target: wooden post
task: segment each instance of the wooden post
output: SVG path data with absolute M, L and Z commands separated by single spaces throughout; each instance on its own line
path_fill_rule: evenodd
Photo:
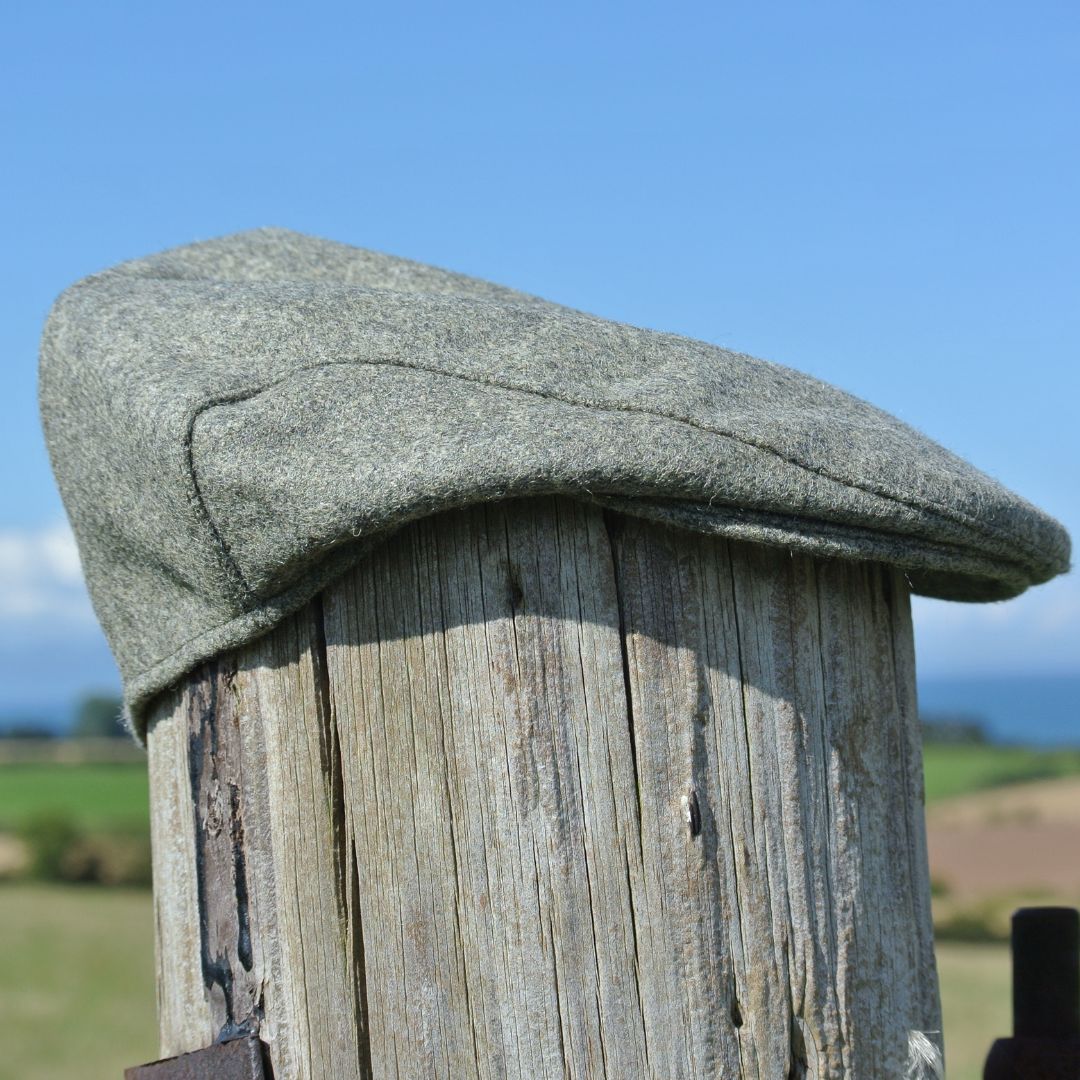
M 373 1078 L 874 1078 L 905 1076 L 909 1032 L 941 1029 L 933 954 L 908 591 L 902 573 L 878 565 L 832 562 L 675 530 L 563 499 L 498 503 L 442 515 L 405 528 L 358 568 L 266 637 L 205 667 L 159 707 L 149 736 L 162 1052 L 169 1055 L 250 1031 L 266 1042 L 276 1080 Z

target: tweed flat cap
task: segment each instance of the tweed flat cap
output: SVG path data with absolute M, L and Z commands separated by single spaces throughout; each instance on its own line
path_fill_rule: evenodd
M 515 496 L 563 493 L 693 529 L 835 557 L 884 561 L 904 568 L 918 593 L 962 600 L 1004 599 L 1067 569 L 1070 540 L 1056 522 L 924 436 L 861 400 L 792 370 L 693 340 L 606 321 L 476 279 L 283 230 L 265 229 L 176 249 L 87 277 L 62 294 L 49 315 L 42 342 L 40 394 L 48 445 L 96 609 L 120 666 L 134 731 L 141 735 L 150 699 L 202 661 L 268 630 L 404 522 L 447 508 Z

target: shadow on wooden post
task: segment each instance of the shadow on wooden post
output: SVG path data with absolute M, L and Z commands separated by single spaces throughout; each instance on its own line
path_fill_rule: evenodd
M 176 1054 L 244 1033 L 261 1037 L 277 1080 L 367 1077 L 875 1078 L 905 1075 L 909 1031 L 940 1031 L 922 811 L 922 779 L 908 594 L 902 573 L 876 565 L 833 562 L 677 531 L 561 498 L 499 503 L 432 517 L 402 530 L 366 562 L 264 638 L 205 667 L 158 710 L 149 733 L 162 1054 Z

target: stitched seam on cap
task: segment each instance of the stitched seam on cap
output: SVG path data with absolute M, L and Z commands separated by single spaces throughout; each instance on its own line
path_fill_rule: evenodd
M 194 460 L 194 427 L 199 417 L 207 410 L 221 404 L 234 403 L 228 399 L 206 402 L 192 410 L 186 425 L 183 449 L 189 500 L 197 518 L 203 519 L 219 556 L 224 572 L 233 582 L 236 599 L 249 602 L 258 596 L 250 585 L 218 526 L 215 518 L 209 508 L 199 483 Z
M 920 502 L 912 495 L 904 496 L 881 491 L 838 477 L 823 469 L 811 466 L 767 444 L 687 418 L 639 406 L 585 402 L 561 395 L 513 385 L 494 379 L 447 371 L 399 360 L 372 360 L 350 359 L 301 365 L 273 380 L 255 387 L 216 397 L 198 407 L 192 419 L 192 429 L 199 416 L 213 408 L 241 403 L 259 396 L 307 372 L 336 367 L 380 367 L 401 369 L 460 381 L 556 402 L 563 405 L 600 412 L 638 415 L 685 425 L 708 434 L 729 439 L 777 458 L 810 474 L 822 477 L 848 489 L 925 514 L 943 519 L 950 524 L 967 528 L 977 535 L 997 541 L 1012 549 L 1022 551 L 1040 564 L 1048 559 L 1047 553 L 1023 540 L 994 530 L 962 513 L 931 500 Z M 253 594 L 226 546 L 198 487 L 191 459 L 192 477 L 203 509 L 222 548 L 222 554 L 245 587 L 248 594 Z

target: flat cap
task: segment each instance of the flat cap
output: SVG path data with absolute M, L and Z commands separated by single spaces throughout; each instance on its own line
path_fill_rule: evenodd
M 132 728 L 141 736 L 151 699 L 200 662 L 266 632 L 403 523 L 444 509 L 516 496 L 562 493 L 692 529 L 834 557 L 887 562 L 904 569 L 917 593 L 961 600 L 1005 599 L 1068 569 L 1069 539 L 1060 525 L 954 455 L 882 411 L 802 373 L 697 341 L 607 321 L 492 284 L 411 262 L 283 230 L 263 228 L 126 263 L 75 283 L 54 304 L 43 335 L 39 391 L 53 468 L 77 538 L 91 597 L 121 669 Z

